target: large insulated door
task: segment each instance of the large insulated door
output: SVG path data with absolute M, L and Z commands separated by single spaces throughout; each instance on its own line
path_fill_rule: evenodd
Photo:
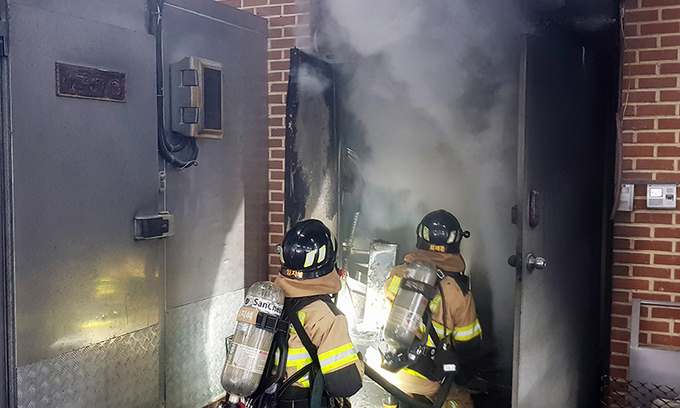
M 589 84 L 586 70 L 588 54 L 583 47 L 568 42 L 528 36 L 525 41 L 521 81 L 518 196 L 517 287 L 513 408 L 570 408 L 593 407 L 598 405 L 599 286 L 600 276 L 601 187 L 596 180 L 601 178 L 601 166 L 591 129 Z
M 268 270 L 267 213 L 268 165 L 267 148 L 267 23 L 265 19 L 211 0 L 166 0 L 162 11 L 163 49 L 166 101 L 166 134 L 171 131 L 170 122 L 180 109 L 171 103 L 173 91 L 171 65 L 191 56 L 216 63 L 222 66 L 221 84 L 215 81 L 205 90 L 221 94 L 222 106 L 221 114 L 223 134 L 222 139 L 197 139 L 199 165 L 179 171 L 167 165 L 167 208 L 176 218 L 176 234 L 167 240 L 167 264 L 164 357 L 166 407 L 204 407 L 225 394 L 220 383 L 220 374 L 226 358 L 225 338 L 234 333 L 236 315 L 243 301 L 244 289 L 253 282 L 266 279 Z
M 9 0 L 9 50 L 14 166 L 14 189 L 17 395 L 19 407 L 150 407 L 158 405 L 159 284 L 162 256 L 162 241 L 134 241 L 133 217 L 158 214 L 158 195 L 154 38 L 146 32 L 145 0 L 92 1 L 88 0 Z
M 339 183 L 339 140 L 336 130 L 336 100 L 333 68 L 328 64 L 295 48 L 291 50 L 290 63 L 290 73 L 286 105 L 285 219 L 286 229 L 304 219 L 316 218 L 325 223 L 336 236 L 338 231 Z

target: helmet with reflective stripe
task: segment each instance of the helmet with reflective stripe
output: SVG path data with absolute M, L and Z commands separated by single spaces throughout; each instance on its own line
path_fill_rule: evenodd
M 280 253 L 282 263 L 281 274 L 288 278 L 299 279 L 312 279 L 324 276 L 332 272 L 336 266 L 336 243 L 330 231 L 321 221 L 314 219 L 298 222 L 287 232 L 282 243 Z
M 421 221 L 416 228 L 417 238 L 416 247 L 420 249 L 445 253 L 460 254 L 460 243 L 463 238 L 468 238 L 470 235 L 469 231 L 463 231 L 457 218 L 450 213 L 444 210 L 439 210 L 428 213 Z

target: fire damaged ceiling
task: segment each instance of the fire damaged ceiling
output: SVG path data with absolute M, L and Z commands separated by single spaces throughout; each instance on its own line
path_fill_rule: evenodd
M 520 0 L 523 4 L 526 16 L 539 30 L 551 30 L 557 28 L 564 30 L 580 32 L 592 32 L 606 29 L 615 24 L 618 18 L 619 0 Z

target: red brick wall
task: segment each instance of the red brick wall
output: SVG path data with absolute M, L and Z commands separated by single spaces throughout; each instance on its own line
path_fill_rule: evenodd
M 282 241 L 284 232 L 284 183 L 285 129 L 284 125 L 285 115 L 285 100 L 287 87 L 289 64 L 289 50 L 293 47 L 306 48 L 309 43 L 310 32 L 309 27 L 310 14 L 308 2 L 291 0 L 217 0 L 223 3 L 251 12 L 267 19 L 269 23 L 268 46 L 269 98 L 268 104 L 269 116 L 269 215 L 270 277 L 278 274 L 280 262 L 275 252 L 275 246 Z
M 623 142 L 623 178 L 629 180 L 657 180 L 680 182 L 680 109 L 680 0 L 629 0 L 626 4 L 624 34 L 625 42 L 623 96 L 625 107 Z M 634 298 L 680 302 L 680 210 L 647 210 L 645 201 L 646 185 L 636 185 L 634 211 L 630 213 L 619 213 L 615 222 L 613 297 L 611 341 L 611 376 L 626 378 L 629 363 L 628 354 L 631 323 L 631 300 Z M 642 313 L 640 342 L 644 344 L 680 348 L 680 309 L 643 308 Z

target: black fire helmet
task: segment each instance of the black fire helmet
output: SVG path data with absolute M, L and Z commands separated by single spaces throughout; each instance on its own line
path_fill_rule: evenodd
M 460 243 L 463 238 L 467 238 L 471 235 L 469 231 L 463 231 L 457 218 L 449 212 L 442 209 L 428 213 L 421 221 L 416 228 L 417 238 L 416 247 L 423 250 L 433 251 L 445 253 L 460 254 Z
M 295 224 L 286 234 L 281 245 L 280 254 L 282 263 L 281 274 L 286 277 L 294 279 L 312 279 L 324 276 L 332 272 L 336 266 L 336 243 L 330 231 L 320 220 L 310 219 Z

